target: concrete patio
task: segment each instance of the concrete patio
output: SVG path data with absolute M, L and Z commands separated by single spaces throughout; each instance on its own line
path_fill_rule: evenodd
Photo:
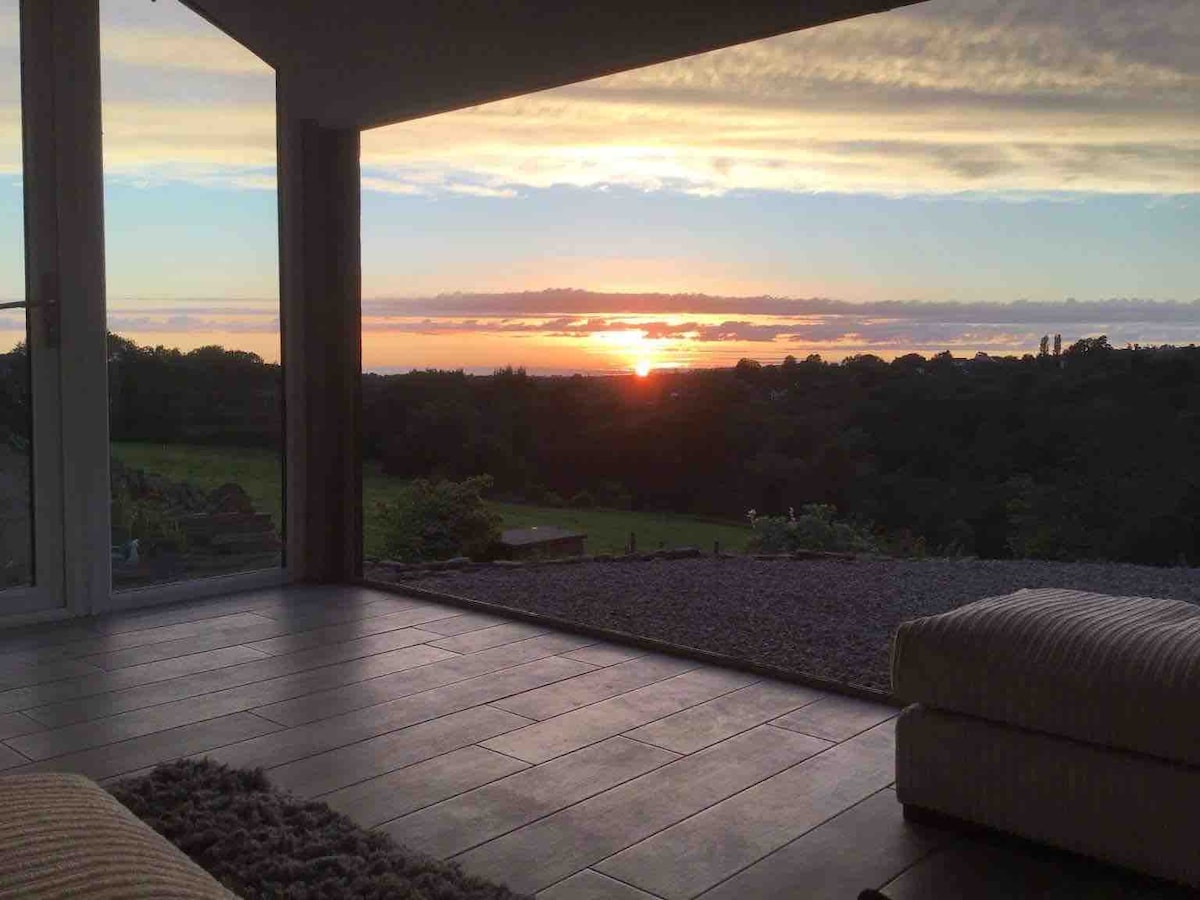
M 853 898 L 861 888 L 880 887 L 894 900 L 954 897 L 1184 897 L 1192 894 L 1063 855 L 906 824 L 892 789 L 894 708 L 402 596 L 354 587 L 290 587 L 105 617 L 0 632 L 0 771 L 71 770 L 107 782 L 183 756 L 207 756 L 236 766 L 264 766 L 276 785 L 325 802 L 397 840 L 546 900 Z

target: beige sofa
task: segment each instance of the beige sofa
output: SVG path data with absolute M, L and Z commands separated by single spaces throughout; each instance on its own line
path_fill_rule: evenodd
M 93 782 L 76 774 L 20 774 L 0 777 L 0 898 L 106 900 L 157 898 L 164 900 L 236 900 L 235 896 Z
M 982 600 L 950 612 L 904 623 L 897 632 L 892 657 L 893 692 L 910 704 L 897 723 L 896 790 L 910 818 L 932 813 L 976 823 L 1200 888 L 1200 852 L 1196 848 L 1195 825 L 1200 819 L 1200 606 L 1176 601 L 1109 596 L 1062 590 L 1023 590 L 1008 596 Z

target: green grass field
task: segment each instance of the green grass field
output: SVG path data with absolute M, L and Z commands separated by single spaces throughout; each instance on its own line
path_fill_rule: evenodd
M 709 551 L 717 540 L 724 551 L 742 552 L 751 533 L 747 526 L 707 521 L 687 516 L 600 509 L 569 509 L 493 502 L 505 528 L 552 525 L 586 532 L 588 553 L 623 553 L 631 532 L 635 533 L 639 550 L 652 550 L 662 546 L 696 546 Z M 136 443 L 113 443 L 113 457 L 128 465 L 172 480 L 189 482 L 207 490 L 232 481 L 242 486 L 259 511 L 270 513 L 278 524 L 281 520 L 282 479 L 278 456 L 269 451 L 255 449 Z M 363 501 L 365 554 L 370 557 L 381 556 L 383 544 L 379 505 L 397 499 L 406 482 L 383 474 L 376 463 L 364 466 Z

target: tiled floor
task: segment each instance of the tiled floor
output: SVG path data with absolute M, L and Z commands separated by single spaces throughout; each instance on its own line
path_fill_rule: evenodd
M 893 791 L 893 708 L 381 592 L 343 587 L 280 589 L 103 618 L 0 632 L 0 770 L 73 769 L 105 782 L 181 756 L 207 756 L 240 766 L 265 766 L 273 782 L 302 796 L 320 798 L 367 826 L 545 900 L 753 900 L 757 898 L 853 898 L 863 887 L 881 887 L 896 900 L 966 897 L 1169 897 L 1183 894 L 1071 859 L 906 825 Z

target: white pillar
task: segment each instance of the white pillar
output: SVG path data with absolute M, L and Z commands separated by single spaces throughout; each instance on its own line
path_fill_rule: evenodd
M 60 449 L 56 463 L 61 475 L 62 595 L 70 612 L 87 613 L 104 607 L 110 593 L 107 353 L 106 342 L 99 22 L 98 0 L 24 0 L 22 7 L 22 67 L 26 186 L 27 292 L 37 328 L 45 328 L 47 319 L 38 312 L 54 301 L 59 305 L 57 337 L 46 341 L 43 356 L 58 369 L 55 424 L 62 441 L 49 444 Z M 53 427 L 35 423 L 35 454 L 38 438 L 52 438 Z M 69 465 L 64 462 L 62 447 L 69 448 Z M 52 462 L 39 453 L 43 469 Z

